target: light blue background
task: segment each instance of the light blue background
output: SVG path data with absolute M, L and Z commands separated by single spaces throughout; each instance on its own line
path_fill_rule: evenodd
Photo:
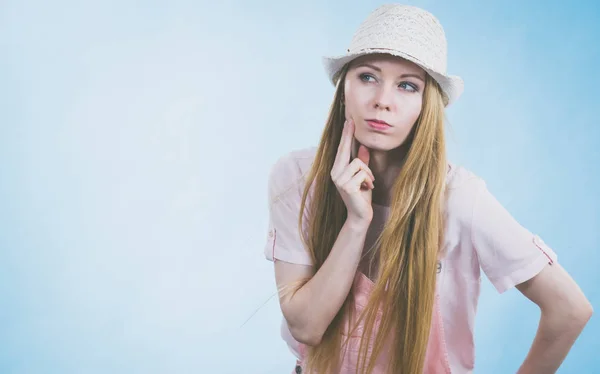
M 274 292 L 272 264 L 262 258 L 267 232 L 266 181 L 271 164 L 289 150 L 317 144 L 333 92 L 321 67 L 321 54 L 342 54 L 357 26 L 379 1 L 220 1 L 121 1 L 85 2 L 2 1 L 0 11 L 0 373 L 16 373 L 290 373 L 294 360 L 279 336 L 280 314 Z M 599 7 L 598 2 L 541 2 L 416 1 L 442 20 L 449 42 L 449 70 L 467 81 L 464 96 L 448 110 L 449 157 L 485 178 L 492 192 L 524 226 L 543 237 L 597 308 L 600 303 L 599 248 L 600 208 L 598 90 L 600 86 Z M 525 356 L 536 331 L 539 311 L 515 289 L 499 297 L 485 278 L 476 327 L 476 373 L 514 373 Z M 600 326 L 595 315 L 561 368 L 560 373 L 600 373 Z

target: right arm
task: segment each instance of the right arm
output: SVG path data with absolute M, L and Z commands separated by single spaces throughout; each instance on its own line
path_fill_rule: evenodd
M 368 229 L 373 215 L 371 201 L 374 177 L 368 166 L 369 154 L 365 146 L 358 150 L 358 157 L 350 162 L 352 144 L 354 133 L 354 124 L 349 120 L 344 128 L 331 174 L 332 179 L 347 208 L 347 218 L 328 256 L 317 272 L 312 266 L 288 263 L 284 261 L 275 261 L 276 281 L 279 291 L 281 309 L 293 337 L 299 342 L 313 346 L 318 345 L 331 322 L 342 306 L 349 292 L 360 261 Z
M 309 278 L 308 282 L 294 292 L 281 292 L 280 297 L 281 309 L 294 339 L 304 344 L 313 346 L 318 345 L 325 331 L 343 304 L 350 290 L 361 256 L 368 227 L 363 224 L 346 221 L 337 238 L 329 255 L 319 270 L 315 273 L 312 266 L 293 264 L 281 261 L 275 261 L 275 274 L 278 287 L 291 284 L 303 279 Z

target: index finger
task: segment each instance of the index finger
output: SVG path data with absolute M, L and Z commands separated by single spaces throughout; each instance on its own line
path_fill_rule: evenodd
M 352 120 L 347 120 L 342 133 L 336 156 L 334 163 L 333 168 L 342 168 L 350 162 L 350 156 L 352 141 L 353 131 L 352 127 L 353 125 Z

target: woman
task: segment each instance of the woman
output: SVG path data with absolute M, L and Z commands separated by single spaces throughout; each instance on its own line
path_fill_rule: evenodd
M 345 56 L 325 59 L 326 69 L 337 90 L 319 146 L 292 152 L 278 159 L 269 176 L 270 232 L 264 255 L 274 263 L 283 317 L 282 335 L 298 359 L 294 373 L 470 373 L 474 366 L 473 326 L 479 291 L 480 267 L 500 293 L 514 286 L 541 308 L 540 328 L 519 373 L 548 373 L 556 371 L 593 311 L 580 289 L 558 263 L 556 255 L 541 239 L 518 224 L 487 190 L 484 182 L 473 173 L 446 161 L 443 124 L 444 108 L 456 100 L 464 90 L 461 78 L 446 75 L 446 42 L 443 29 L 434 16 L 420 8 L 398 5 L 384 5 L 374 11 L 359 27 Z

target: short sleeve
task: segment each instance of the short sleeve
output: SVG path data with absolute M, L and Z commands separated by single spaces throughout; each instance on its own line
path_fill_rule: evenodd
M 278 260 L 296 264 L 309 265 L 313 264 L 312 258 L 309 252 L 302 242 L 298 228 L 301 201 L 304 185 L 302 172 L 292 155 L 289 154 L 280 158 L 273 166 L 270 173 L 268 185 L 269 219 L 268 236 L 264 250 L 265 258 L 271 261 Z
M 553 264 L 557 259 L 557 255 L 538 235 L 534 235 L 516 221 L 488 190 L 485 183 L 481 180 L 477 190 L 473 209 L 471 227 L 471 240 L 478 257 L 481 268 L 500 294 L 511 288 L 534 277 L 548 264 Z

